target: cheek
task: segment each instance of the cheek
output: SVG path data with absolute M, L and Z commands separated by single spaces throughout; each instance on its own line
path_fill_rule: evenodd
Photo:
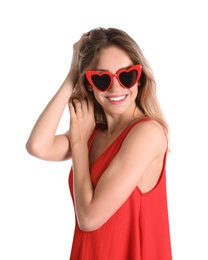
M 98 95 L 97 91 L 93 89 L 93 93 L 96 100 L 97 99 Z
M 100 92 L 97 90 L 93 89 L 94 98 L 95 98 L 98 103 L 101 103 L 99 102 L 103 99 L 102 98 L 101 92 Z
M 138 84 L 135 85 L 135 86 L 130 89 L 131 93 L 131 94 L 134 98 L 135 100 L 138 94 Z

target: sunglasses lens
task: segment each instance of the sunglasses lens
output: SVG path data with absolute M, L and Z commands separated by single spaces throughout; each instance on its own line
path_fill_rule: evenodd
M 112 83 L 113 77 L 116 77 L 119 83 L 122 87 L 129 88 L 133 87 L 139 79 L 141 75 L 142 71 L 142 66 L 139 64 L 135 65 L 134 65 L 128 69 L 122 69 L 118 70 L 116 74 L 112 74 L 108 71 L 98 72 L 99 71 L 90 70 L 86 72 L 86 76 L 89 83 L 90 84 L 99 90 L 104 92 L 108 90 L 110 87 Z
M 120 73 L 119 78 L 119 79 L 122 84 L 123 85 L 127 88 L 129 88 L 133 86 L 136 82 L 138 74 L 138 71 L 136 70 L 132 70 L 128 72 L 124 72 Z
M 93 83 L 99 90 L 103 91 L 107 90 L 108 86 L 109 87 L 111 79 L 110 80 L 110 76 L 105 74 L 106 75 L 93 75 L 92 74 L 91 79 Z

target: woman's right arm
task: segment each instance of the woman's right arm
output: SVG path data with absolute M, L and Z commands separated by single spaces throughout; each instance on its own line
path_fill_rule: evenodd
M 64 134 L 56 135 L 56 131 L 61 118 L 65 108 L 72 94 L 75 85 L 76 85 L 79 74 L 78 63 L 78 55 L 80 48 L 84 42 L 88 39 L 88 33 L 85 33 L 73 46 L 73 52 L 70 70 L 66 78 L 61 86 L 57 92 L 50 101 L 39 117 L 34 126 L 26 143 L 26 150 L 32 155 L 36 157 L 44 160 L 57 161 L 62 161 L 71 158 L 71 148 L 69 138 L 69 130 Z
M 59 89 L 50 101 L 41 114 L 35 124 L 26 143 L 26 150 L 32 155 L 38 158 L 45 160 L 56 161 L 60 161 L 68 159 L 71 157 L 71 151 L 69 139 L 67 131 L 65 134 L 60 135 L 56 135 L 56 131 L 62 115 L 72 93 L 74 86 L 76 83 L 76 78 L 74 69 L 70 71 L 65 80 Z

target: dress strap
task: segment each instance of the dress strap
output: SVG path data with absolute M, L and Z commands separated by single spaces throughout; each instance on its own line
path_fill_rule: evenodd
M 124 135 L 127 135 L 134 126 L 138 124 L 143 122 L 152 120 L 158 124 L 160 126 L 164 133 L 166 138 L 167 144 L 167 151 L 168 149 L 168 138 L 166 133 L 164 129 L 158 121 L 153 118 L 147 117 L 143 117 L 145 118 L 141 118 L 135 121 L 127 127 L 124 131 Z

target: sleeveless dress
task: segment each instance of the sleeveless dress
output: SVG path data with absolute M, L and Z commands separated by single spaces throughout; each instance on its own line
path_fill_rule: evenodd
M 125 202 L 106 223 L 97 230 L 89 232 L 80 230 L 76 219 L 75 224 L 74 236 L 71 251 L 70 260 L 172 260 L 171 249 L 169 226 L 167 201 L 166 186 L 166 160 L 167 150 L 164 156 L 163 168 L 156 186 L 150 191 L 143 194 L 137 186 L 129 197 Z M 91 168 L 91 176 L 92 182 L 95 187 L 100 177 L 119 150 L 126 136 L 136 124 L 152 119 L 150 118 L 144 118 L 135 122 L 124 130 L 93 164 Z M 71 168 L 69 176 L 69 186 L 73 202 L 74 202 L 73 193 L 73 172 Z M 101 129 L 95 129 L 89 141 L 89 150 L 96 135 Z

